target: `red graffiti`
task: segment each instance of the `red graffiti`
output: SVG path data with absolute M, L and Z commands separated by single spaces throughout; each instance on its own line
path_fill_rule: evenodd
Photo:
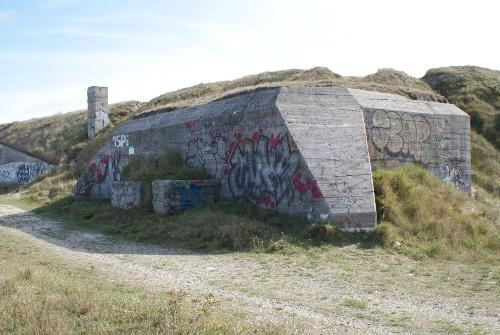
M 184 127 L 191 130 L 191 131 L 195 131 L 195 129 L 196 131 L 195 126 L 193 121 L 189 121 L 184 123 Z
M 243 149 L 245 145 L 245 140 L 241 134 L 242 133 L 236 133 L 235 135 L 234 133 L 235 141 L 229 144 L 229 148 L 226 154 L 224 162 L 224 169 L 223 171 L 224 175 L 228 175 L 230 171 L 230 160 L 234 153 L 234 152 L 238 146 L 242 149 Z
M 260 194 L 259 198 L 257 200 L 257 205 L 263 205 L 264 207 L 268 207 L 274 209 L 276 206 L 276 204 L 272 196 L 269 194 L 263 191 Z
M 302 174 L 299 170 L 294 176 L 292 180 L 292 185 L 295 191 L 297 191 L 300 195 L 304 195 L 307 191 L 311 191 L 313 198 L 318 199 L 323 197 L 322 193 L 318 186 L 316 181 L 308 178 L 305 183 L 302 180 Z
M 268 142 L 268 150 L 272 150 L 281 142 L 282 138 L 282 134 L 280 133 L 278 133 L 275 138 L 274 134 L 271 134 L 271 135 Z
M 259 131 L 258 132 L 254 132 L 251 137 L 251 139 L 253 142 L 257 142 L 263 134 L 263 129 L 259 129 Z
M 89 167 L 90 171 L 91 171 L 95 174 L 97 183 L 103 183 L 107 176 L 109 167 L 109 159 L 110 159 L 108 155 L 104 155 L 101 159 L 98 164 L 94 163 L 92 163 Z

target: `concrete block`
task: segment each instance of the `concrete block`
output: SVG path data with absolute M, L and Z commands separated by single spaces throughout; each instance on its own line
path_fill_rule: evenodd
M 155 212 L 163 214 L 177 214 L 187 209 L 199 206 L 205 206 L 215 202 L 219 199 L 220 187 L 219 183 L 215 180 L 157 180 L 152 183 L 153 207 Z
M 135 182 L 115 181 L 112 183 L 111 194 L 111 201 L 112 207 L 120 208 L 125 209 L 129 209 L 139 207 L 150 207 L 152 198 L 151 191 L 151 184 L 146 182 Z
M 108 115 L 109 110 L 108 105 L 108 87 L 102 87 L 92 86 L 88 88 L 87 93 L 88 102 L 87 117 L 88 137 L 92 138 L 109 124 L 110 122 Z

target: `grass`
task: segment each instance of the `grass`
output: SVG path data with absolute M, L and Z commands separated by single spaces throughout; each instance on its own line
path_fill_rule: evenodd
M 172 151 L 158 157 L 153 157 L 133 156 L 130 160 L 128 164 L 123 170 L 124 178 L 129 181 L 143 181 L 152 182 L 156 180 L 168 179 L 179 180 L 191 180 L 208 179 L 209 177 L 204 171 L 193 167 L 187 166 L 180 155 L 174 151 Z
M 87 200 L 64 195 L 33 205 L 32 193 L 28 192 L 16 198 L 9 196 L 1 198 L 13 202 L 26 201 L 39 214 L 62 221 L 67 229 L 91 229 L 116 238 L 192 249 L 205 252 L 243 251 L 290 254 L 306 252 L 311 249 L 335 247 L 356 244 L 365 248 L 380 246 L 391 252 L 401 253 L 417 258 L 426 258 L 498 261 L 500 254 L 500 234 L 497 221 L 499 216 L 498 209 L 491 208 L 484 203 L 467 196 L 454 188 L 446 185 L 423 169 L 411 166 L 374 172 L 374 182 L 379 221 L 375 229 L 369 234 L 351 234 L 342 232 L 332 225 L 318 223 L 309 224 L 299 219 L 279 214 L 273 211 L 258 209 L 249 204 L 233 202 L 220 202 L 209 207 L 192 209 L 177 216 L 159 215 L 146 208 L 130 210 L 113 209 L 108 200 Z
M 344 306 L 352 308 L 361 309 L 366 309 L 367 305 L 367 303 L 363 301 L 355 299 L 346 299 L 344 302 Z
M 387 247 L 391 246 L 406 254 L 418 257 L 425 255 L 430 257 L 476 259 L 497 259 L 500 251 L 500 232 L 498 224 L 498 210 L 493 210 L 485 205 L 465 195 L 456 189 L 445 185 L 438 179 L 430 175 L 425 169 L 409 166 L 387 171 L 377 171 L 373 174 L 379 223 L 376 228 L 374 233 L 379 235 L 380 242 Z
M 471 134 L 471 151 L 472 179 L 474 184 L 484 189 L 495 196 L 500 196 L 500 154 L 498 150 L 482 136 L 472 131 Z
M 471 117 L 472 127 L 480 134 L 485 137 L 498 149 L 500 149 L 500 71 L 496 71 L 473 66 L 465 66 L 461 67 L 452 67 L 431 69 L 426 74 L 423 79 L 437 92 L 447 97 L 449 101 L 455 104 L 460 108 L 467 112 Z
M 79 153 L 87 142 L 87 135 L 86 112 L 85 110 L 62 114 L 57 114 L 52 116 L 33 119 L 25 121 L 0 125 L 0 142 L 11 147 L 41 159 L 55 165 L 69 162 L 76 159 Z M 137 100 L 110 105 L 110 112 L 109 114 L 112 125 L 118 124 L 131 114 L 137 111 L 141 105 Z
M 255 324 L 235 319 L 223 314 L 218 308 L 218 301 L 211 295 L 190 296 L 185 291 L 152 292 L 120 284 L 112 284 L 98 276 L 94 270 L 64 263 L 55 255 L 29 241 L 2 231 L 0 235 L 0 269 L 0 333 L 7 334 L 173 334 L 291 334 L 293 330 L 267 324 Z
M 37 208 L 33 212 L 63 221 L 65 227 L 69 229 L 91 229 L 116 238 L 186 248 L 204 252 L 244 251 L 289 253 L 325 244 L 342 244 L 360 238 L 359 242 L 370 243 L 358 235 L 347 236 L 331 225 L 315 225 L 305 228 L 304 222 L 298 219 L 285 216 L 269 210 L 260 210 L 248 204 L 229 202 L 221 202 L 210 207 L 189 210 L 178 216 L 159 215 L 147 209 L 122 210 L 110 207 L 109 201 L 90 200 L 68 197 Z

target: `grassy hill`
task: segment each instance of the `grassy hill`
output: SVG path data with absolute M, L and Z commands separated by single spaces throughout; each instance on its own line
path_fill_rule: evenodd
M 78 153 L 87 143 L 87 136 L 86 109 L 73 112 L 28 120 L 24 121 L 0 125 L 0 142 L 21 151 L 56 165 L 75 159 Z M 111 127 L 116 125 L 138 110 L 143 104 L 137 101 L 128 101 L 110 105 L 110 113 Z
M 465 111 L 471 116 L 471 124 L 474 130 L 485 137 L 498 149 L 500 149 L 500 71 L 491 70 L 473 66 L 465 66 L 461 67 L 453 67 L 430 69 L 422 79 L 437 92 L 447 97 L 449 101 Z

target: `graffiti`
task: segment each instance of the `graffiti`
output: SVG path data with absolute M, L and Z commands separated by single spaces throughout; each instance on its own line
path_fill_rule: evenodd
M 302 180 L 302 174 L 299 170 L 293 177 L 292 182 L 293 187 L 295 191 L 302 195 L 306 194 L 309 190 L 310 191 L 313 197 L 313 198 L 318 199 L 322 197 L 323 196 L 315 180 L 308 178 L 304 183 Z
M 112 141 L 115 148 L 125 148 L 129 146 L 129 142 L 128 135 L 115 135 L 112 137 Z
M 453 185 L 459 189 L 468 191 L 470 189 L 470 185 L 464 180 L 464 176 L 467 174 L 465 168 L 458 162 L 451 162 L 451 164 L 447 164 L 439 165 L 435 166 L 431 169 L 433 174 L 447 183 Z
M 217 134 L 215 134 L 206 138 L 199 137 L 192 139 L 188 142 L 188 149 L 186 153 L 186 162 L 190 164 L 198 166 L 206 170 L 209 166 L 214 168 L 215 174 L 218 177 L 221 173 L 220 162 L 224 159 L 227 146 L 222 136 Z
M 352 187 L 348 185 L 345 181 L 341 182 L 337 182 L 328 184 L 330 188 L 334 193 L 339 195 L 335 197 L 335 201 L 332 206 L 332 208 L 336 208 L 346 210 L 347 213 L 350 213 L 351 208 L 355 205 L 357 201 L 356 197 L 352 195 Z
M 112 156 L 111 159 L 111 164 L 113 176 L 113 181 L 121 181 L 122 179 L 122 171 L 121 167 L 125 164 L 124 159 L 126 155 L 122 149 L 119 149 L 114 151 Z
M 26 184 L 30 182 L 34 179 L 39 175 L 49 170 L 49 166 L 45 163 L 41 162 L 37 162 L 33 163 L 22 163 L 18 165 L 16 173 L 16 182 L 22 184 Z
M 178 197 L 179 203 L 179 210 L 183 210 L 194 207 L 207 204 L 207 200 L 201 188 L 197 186 L 192 185 L 188 188 L 184 187 L 178 187 L 174 189 L 174 191 Z
M 294 150 L 288 135 L 283 136 L 270 146 L 270 138 L 259 134 L 258 138 L 242 140 L 234 146 L 234 149 L 229 158 L 230 166 L 228 177 L 228 186 L 231 193 L 236 199 L 247 199 L 256 203 L 262 203 L 274 208 L 285 198 L 290 202 L 293 200 L 294 196 L 293 186 L 291 181 L 299 168 L 300 160 L 300 156 L 297 150 Z
M 431 128 L 429 122 L 423 117 L 419 115 L 411 115 L 407 113 L 400 114 L 390 111 L 376 110 L 372 116 L 372 124 L 371 133 L 372 141 L 376 148 L 391 155 L 399 155 L 407 157 L 411 157 L 418 161 L 425 163 L 429 162 L 429 157 L 430 145 L 428 140 L 431 133 Z
M 0 182 L 9 182 L 11 179 L 11 173 L 9 171 L 5 170 L 1 169 L 3 170 L 0 170 Z
M 230 144 L 231 140 L 229 135 L 232 131 L 236 124 L 235 117 L 230 116 L 226 121 L 216 128 L 211 124 L 198 125 L 195 121 L 184 123 L 184 127 L 190 129 L 193 134 L 193 138 L 189 141 L 185 159 L 187 163 L 198 166 L 209 172 L 219 179 L 228 174 L 228 170 L 229 164 L 227 156 L 227 149 Z M 197 132 L 200 127 L 205 130 L 202 132 Z
M 106 154 L 100 154 L 95 162 L 91 163 L 86 173 L 83 174 L 82 178 L 78 181 L 77 186 L 77 193 L 82 194 L 88 197 L 90 196 L 94 185 L 104 183 L 108 175 L 110 162 L 110 156 Z

